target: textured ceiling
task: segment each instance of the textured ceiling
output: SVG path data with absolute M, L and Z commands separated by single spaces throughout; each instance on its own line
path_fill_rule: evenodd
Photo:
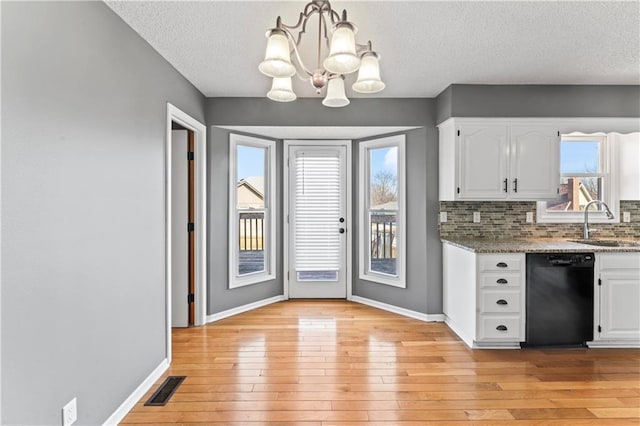
M 375 49 L 381 53 L 381 74 L 388 87 L 376 97 L 434 97 L 451 84 L 640 84 L 640 0 L 623 2 L 537 1 L 480 2 L 442 1 L 332 1 L 337 10 L 347 9 L 350 18 L 358 27 L 357 41 L 363 43 L 370 39 Z M 273 26 L 279 14 L 285 23 L 294 24 L 305 1 L 107 1 L 110 7 L 205 95 L 211 97 L 263 97 L 270 87 L 270 79 L 259 73 L 257 66 L 263 58 L 266 42 L 265 31 Z M 294 80 L 294 89 L 299 96 L 310 97 L 316 96 L 308 83 Z M 302 41 L 314 50 L 316 34 L 310 34 Z M 347 78 L 348 96 L 358 97 L 349 87 L 355 79 L 353 75 Z

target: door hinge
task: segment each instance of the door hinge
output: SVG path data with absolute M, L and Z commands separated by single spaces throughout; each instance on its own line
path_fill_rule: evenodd
M 188 304 L 190 304 L 194 303 L 195 299 L 195 295 L 193 293 L 189 293 L 191 294 L 188 294 Z
M 286 218 L 288 224 L 289 222 L 289 215 L 287 215 L 287 220 Z
M 287 280 L 291 279 L 290 278 L 290 273 L 291 272 L 287 271 Z
M 188 232 L 194 232 L 194 229 L 195 227 L 193 222 L 189 222 L 187 228 L 188 228 Z
M 599 278 L 598 281 L 598 286 L 601 286 L 602 284 L 601 278 Z
M 194 152 L 192 151 L 190 151 L 186 154 L 188 154 L 188 161 L 193 161 L 194 159 Z
M 457 130 L 457 136 L 460 136 L 460 130 Z
M 457 192 L 459 195 L 460 191 L 460 187 L 457 187 Z
M 602 331 L 602 329 L 600 325 L 598 325 L 598 332 L 601 333 Z
M 560 136 L 560 131 L 558 131 L 557 134 L 557 136 Z
M 560 188 L 557 188 L 557 194 L 561 193 L 560 192 Z

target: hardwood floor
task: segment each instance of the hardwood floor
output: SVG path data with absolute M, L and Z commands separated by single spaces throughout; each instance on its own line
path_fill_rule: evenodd
M 201 328 L 177 329 L 173 331 L 173 361 L 170 369 L 124 419 L 123 424 L 202 423 L 210 424 L 389 425 L 459 424 L 465 421 L 480 425 L 513 424 L 557 425 L 640 425 L 640 349 L 469 350 L 443 323 L 426 323 L 348 301 L 326 301 L 292 300 L 271 305 L 213 323 Z M 186 375 L 186 379 L 165 407 L 146 407 L 142 405 L 167 375 Z

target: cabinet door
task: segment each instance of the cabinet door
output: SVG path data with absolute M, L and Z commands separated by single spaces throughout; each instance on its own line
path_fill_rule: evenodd
M 600 276 L 601 281 L 600 290 L 600 323 L 601 331 L 599 335 L 599 339 L 640 339 L 640 312 L 639 308 L 640 294 L 640 269 L 626 269 L 628 270 L 610 271 L 602 272 Z
M 559 165 L 560 147 L 558 133 L 556 129 L 548 127 L 533 127 L 513 126 L 510 130 L 510 180 L 509 185 L 510 191 L 509 195 L 511 199 L 524 199 L 529 200 L 552 199 L 557 197 L 560 180 L 560 169 Z
M 460 151 L 459 164 L 458 199 L 482 200 L 497 199 L 505 199 L 508 195 L 504 188 L 504 183 L 507 178 L 508 156 L 507 126 L 498 126 L 484 125 L 482 126 L 465 126 L 460 128 L 459 143 Z

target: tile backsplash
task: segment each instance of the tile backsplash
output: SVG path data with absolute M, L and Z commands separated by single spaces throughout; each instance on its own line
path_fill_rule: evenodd
M 582 238 L 582 223 L 561 224 L 535 223 L 536 217 L 536 202 L 478 201 L 440 201 L 440 212 L 447 212 L 447 222 L 438 224 L 441 238 L 551 238 Z M 597 230 L 592 233 L 592 238 L 640 238 L 640 201 L 620 201 L 620 212 L 630 212 L 631 218 L 631 223 L 598 223 L 590 226 Z M 533 212 L 534 223 L 526 223 L 526 212 Z M 473 223 L 473 212 L 480 212 L 481 222 Z

